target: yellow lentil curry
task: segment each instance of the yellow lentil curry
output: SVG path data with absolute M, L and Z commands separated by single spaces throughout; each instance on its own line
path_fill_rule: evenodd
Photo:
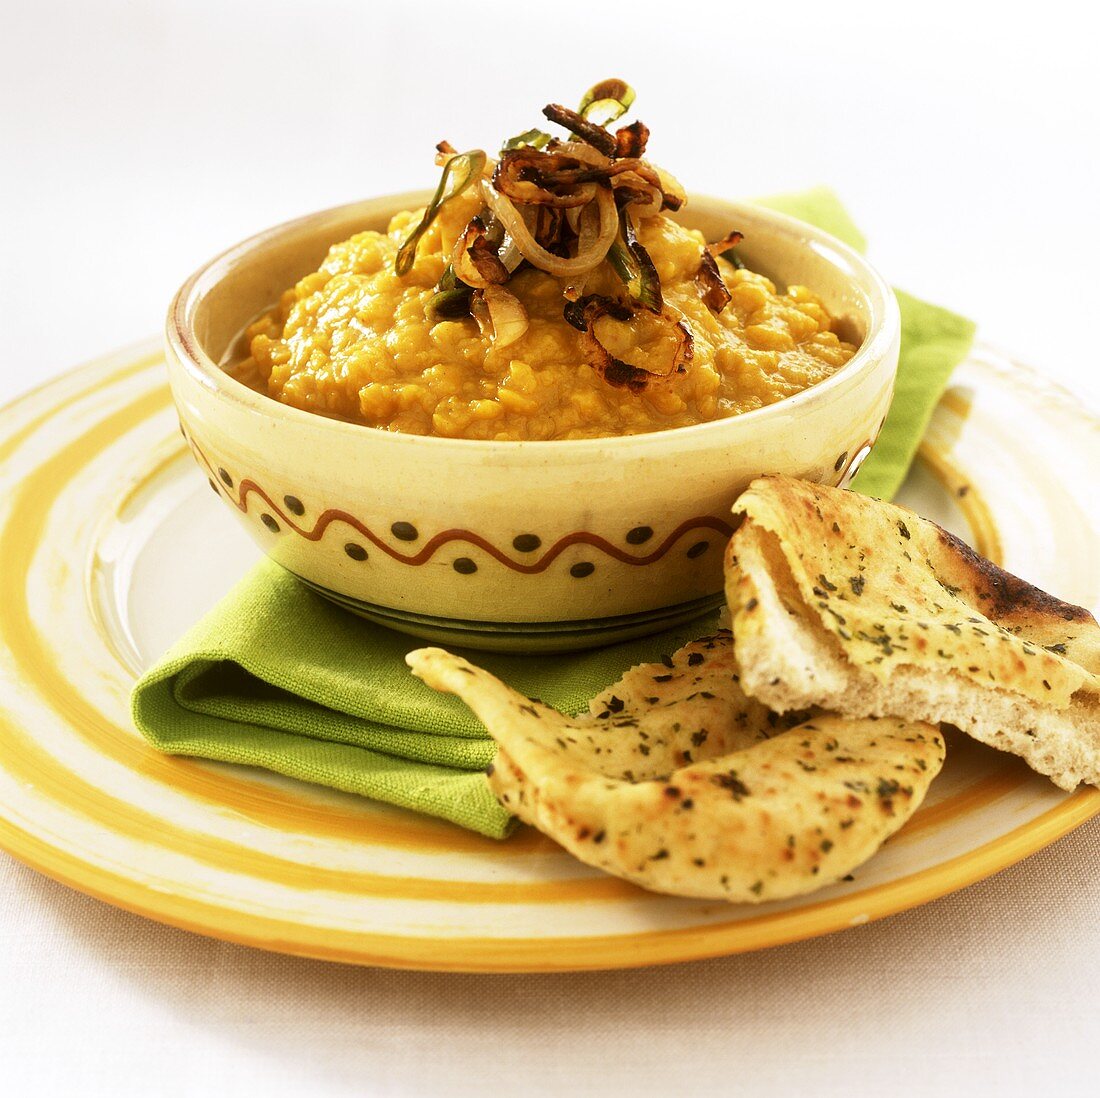
M 850 359 L 856 348 L 838 338 L 830 315 L 810 290 L 794 285 L 781 292 L 766 278 L 743 267 L 736 253 L 737 231 L 715 245 L 666 216 L 686 200 L 676 181 L 641 157 L 649 131 L 639 122 L 611 134 L 605 127 L 634 97 L 626 85 L 610 80 L 590 91 L 579 113 L 549 106 L 545 114 L 574 133 L 567 143 L 533 130 L 507 143 L 496 164 L 480 152 L 459 154 L 443 142 L 438 149 L 445 176 L 429 208 L 396 214 L 385 233 L 364 231 L 332 247 L 320 268 L 285 293 L 279 305 L 248 328 L 249 357 L 235 370 L 238 378 L 288 405 L 378 428 L 407 433 L 471 439 L 558 440 L 649 432 L 706 422 L 771 404 L 826 379 Z

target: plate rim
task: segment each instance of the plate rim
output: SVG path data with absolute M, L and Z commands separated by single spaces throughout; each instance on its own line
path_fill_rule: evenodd
M 551 972 L 609 970 L 696 961 L 803 940 L 874 921 L 926 903 L 988 877 L 1047 846 L 1100 813 L 1100 790 L 1083 786 L 1035 818 L 946 861 L 874 886 L 873 891 L 811 902 L 763 916 L 755 929 L 753 919 L 687 927 L 632 931 L 627 934 L 528 938 L 424 937 L 341 930 L 281 920 L 176 893 L 156 890 L 26 831 L 0 811 L 0 847 L 27 866 L 63 884 L 136 915 L 199 934 L 275 952 L 343 963 L 429 971 L 484 972 Z M 146 339 L 41 382 L 0 408 L 4 420 L 23 403 L 55 386 L 73 382 L 75 374 L 104 375 L 103 384 L 157 367 L 160 341 Z M 1081 418 L 1100 427 L 1100 417 L 1070 391 L 986 344 L 976 344 L 975 351 L 985 348 Z M 57 409 L 52 408 L 33 417 L 0 446 L 0 462 L 19 447 L 10 444 L 27 436 Z M 344 942 L 325 946 L 320 938 Z
M 241 932 L 232 927 L 186 917 L 170 902 L 159 905 L 121 898 L 119 892 L 134 892 L 250 923 L 301 929 L 304 924 L 275 920 L 145 888 L 138 882 L 87 863 L 63 849 L 50 846 L 0 817 L 0 847 L 20 862 L 62 884 L 129 913 L 196 934 L 275 953 L 351 965 L 473 974 L 521 974 L 608 971 L 686 963 L 736 955 L 824 936 L 880 920 L 923 905 L 985 879 L 1039 851 L 1100 814 L 1100 790 L 1082 788 L 1040 816 L 983 845 L 925 870 L 876 886 L 876 903 L 867 910 L 847 911 L 865 907 L 858 894 L 789 909 L 770 919 L 767 929 L 756 935 L 745 935 L 746 922 L 693 927 L 635 932 L 625 935 L 525 939 L 463 937 L 444 940 L 453 953 L 440 957 L 436 949 L 440 939 L 315 929 L 317 936 L 346 937 L 371 945 L 369 949 L 304 944 L 271 934 Z M 776 938 L 774 927 L 788 922 L 804 924 Z M 60 868 L 66 861 L 91 872 L 85 875 Z M 114 881 L 121 887 L 113 891 L 100 887 L 102 881 Z M 820 920 L 811 918 L 820 910 L 833 916 Z M 55 859 L 33 852 L 37 846 Z M 503 957 L 499 964 L 489 961 L 495 954 Z M 531 948 L 527 957 L 517 947 Z M 640 951 L 639 938 L 649 947 Z

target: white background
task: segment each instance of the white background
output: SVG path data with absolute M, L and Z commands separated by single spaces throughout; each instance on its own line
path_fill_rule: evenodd
M 638 113 L 654 130 L 650 153 L 694 191 L 748 196 L 827 182 L 838 191 L 871 241 L 870 256 L 893 283 L 975 317 L 984 335 L 1100 404 L 1095 312 L 1100 293 L 1100 63 L 1080 4 L 889 3 L 571 3 L 176 0 L 158 3 L 0 2 L 0 399 L 67 367 L 158 330 L 169 295 L 193 268 L 233 241 L 276 221 L 358 197 L 431 185 L 435 141 L 477 146 L 537 123 L 545 101 L 572 101 L 597 78 L 621 74 L 638 88 Z M 755 956 L 631 975 L 486 980 L 358 972 L 253 953 L 158 928 L 66 891 L 0 858 L 0 1054 L 8 1094 L 392 1094 L 565 1092 L 860 1093 L 1094 1093 L 1100 994 L 1100 828 L 1095 824 L 993 881 L 886 923 Z
M 871 241 L 871 257 L 895 284 L 977 318 L 985 336 L 1096 398 L 1100 395 L 1097 345 L 1087 332 L 1100 294 L 1100 63 L 1082 5 L 952 2 L 701 4 L 692 0 L 532 3 L 339 0 L 172 0 L 157 3 L 0 0 L 0 219 L 3 260 L 0 306 L 5 391 L 159 330 L 168 298 L 189 272 L 230 243 L 282 219 L 361 197 L 433 184 L 433 144 L 444 136 L 459 146 L 479 146 L 539 122 L 541 104 L 572 99 L 603 75 L 627 76 L 638 88 L 638 113 L 653 129 L 650 153 L 696 192 L 748 196 L 827 182 L 837 189 Z

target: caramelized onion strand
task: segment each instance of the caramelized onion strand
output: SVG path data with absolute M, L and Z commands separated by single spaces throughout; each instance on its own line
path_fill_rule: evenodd
M 599 232 L 591 247 L 569 258 L 557 256 L 539 244 L 520 212 L 508 197 L 497 191 L 486 179 L 481 184 L 484 199 L 509 233 L 520 252 L 532 265 L 556 277 L 569 278 L 583 274 L 595 268 L 605 258 L 618 230 L 617 210 L 611 191 L 605 188 L 597 188 L 595 200 L 599 216 Z
M 544 117 L 561 126 L 609 157 L 615 156 L 616 151 L 616 139 L 602 127 L 586 120 L 582 115 L 558 104 L 548 104 L 543 110 Z
M 703 301 L 713 313 L 718 314 L 728 305 L 731 299 L 731 294 L 722 277 L 714 257 L 709 250 L 703 249 L 701 256 L 701 263 L 694 280 L 700 290 Z
M 636 366 L 612 355 L 599 339 L 595 331 L 595 323 L 603 317 L 626 323 L 635 315 L 634 309 L 612 298 L 592 294 L 566 304 L 563 315 L 567 322 L 581 333 L 582 346 L 588 362 L 608 384 L 638 392 L 665 384 L 675 375 L 684 373 L 694 354 L 694 342 L 692 334 L 685 321 L 665 312 L 660 315 L 671 327 L 677 339 L 676 349 L 667 370 L 659 371 Z

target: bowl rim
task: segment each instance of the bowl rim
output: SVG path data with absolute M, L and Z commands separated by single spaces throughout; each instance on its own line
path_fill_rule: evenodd
M 245 411 L 271 419 L 285 419 L 300 426 L 394 446 L 415 445 L 472 457 L 489 452 L 575 458 L 603 453 L 611 446 L 649 449 L 688 443 L 706 434 L 743 430 L 808 406 L 827 402 L 834 392 L 877 363 L 900 334 L 900 311 L 894 292 L 880 273 L 855 249 L 817 226 L 747 200 L 733 200 L 692 192 L 688 201 L 743 209 L 773 224 L 779 231 L 798 236 L 821 248 L 843 260 L 859 277 L 853 279 L 870 302 L 868 333 L 852 358 L 827 379 L 764 407 L 701 423 L 639 433 L 576 439 L 538 440 L 467 439 L 396 432 L 329 417 L 282 403 L 252 389 L 229 374 L 203 350 L 191 324 L 192 309 L 219 273 L 240 265 L 260 245 L 315 221 L 336 220 L 366 205 L 398 211 L 423 205 L 431 198 L 428 190 L 389 194 L 330 207 L 272 225 L 234 244 L 203 264 L 180 286 L 169 304 L 165 334 L 169 349 L 192 380 Z

